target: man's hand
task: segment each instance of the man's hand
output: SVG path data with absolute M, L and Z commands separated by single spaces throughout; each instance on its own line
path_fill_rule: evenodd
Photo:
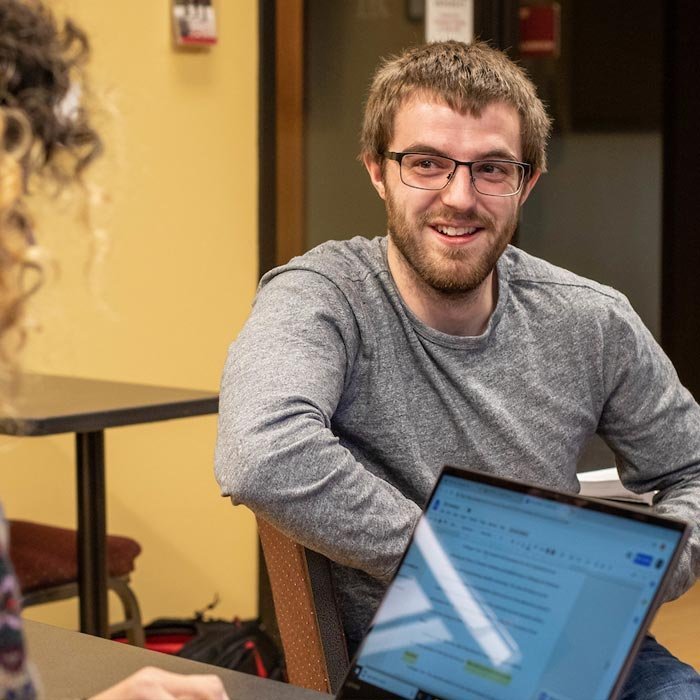
M 183 675 L 169 672 L 153 667 L 145 667 L 118 684 L 93 697 L 91 700 L 230 700 L 220 679 L 214 675 Z

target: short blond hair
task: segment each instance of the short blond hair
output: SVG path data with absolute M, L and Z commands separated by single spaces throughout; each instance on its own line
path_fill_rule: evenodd
M 425 44 L 407 49 L 397 56 L 388 58 L 381 63 L 373 78 L 365 108 L 361 137 L 361 156 L 381 162 L 392 138 L 395 116 L 399 108 L 409 98 L 420 95 L 436 98 L 458 112 L 479 115 L 484 107 L 495 102 L 503 102 L 514 107 L 520 116 L 523 159 L 535 170 L 546 171 L 546 146 L 551 130 L 551 121 L 533 83 L 522 68 L 515 64 L 507 55 L 483 42 L 467 44 L 455 40 Z

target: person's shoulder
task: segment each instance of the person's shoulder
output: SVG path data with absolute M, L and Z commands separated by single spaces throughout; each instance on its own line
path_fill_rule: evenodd
M 384 238 L 380 237 L 369 239 L 360 235 L 348 240 L 333 240 L 322 243 L 301 256 L 294 257 L 289 262 L 266 273 L 261 280 L 261 288 L 274 279 L 290 272 L 308 272 L 327 279 L 336 286 L 342 286 L 346 283 L 352 283 L 379 274 L 385 269 Z
M 507 266 L 510 287 L 524 290 L 531 290 L 553 299 L 559 299 L 565 303 L 581 307 L 590 306 L 596 308 L 613 308 L 630 304 L 624 294 L 609 286 L 587 278 L 527 253 L 521 249 L 509 246 L 504 255 L 504 260 Z
M 385 239 L 381 237 L 371 239 L 361 236 L 357 236 L 348 240 L 331 240 L 318 245 L 303 256 L 293 259 L 290 264 L 305 264 L 312 269 L 330 271 L 334 274 L 353 279 L 360 279 L 365 277 L 369 274 L 374 274 L 384 269 L 384 253 Z

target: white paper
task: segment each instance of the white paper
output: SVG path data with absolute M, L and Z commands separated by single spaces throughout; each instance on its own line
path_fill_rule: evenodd
M 655 492 L 637 494 L 630 491 L 623 486 L 618 477 L 617 469 L 612 467 L 577 474 L 581 487 L 580 494 L 584 496 L 632 502 L 640 502 L 651 505 L 653 497 Z
M 426 0 L 426 42 L 443 41 L 454 39 L 468 43 L 474 40 L 474 5 L 473 0 Z
M 613 481 L 618 479 L 618 473 L 615 467 L 607 468 L 578 473 L 577 475 L 580 482 L 607 481 Z

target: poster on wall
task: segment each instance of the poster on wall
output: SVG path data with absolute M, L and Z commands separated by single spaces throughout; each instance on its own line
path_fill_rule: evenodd
M 177 46 L 205 47 L 215 45 L 217 40 L 215 10 L 212 4 L 212 0 L 173 0 L 172 11 L 174 38 Z

